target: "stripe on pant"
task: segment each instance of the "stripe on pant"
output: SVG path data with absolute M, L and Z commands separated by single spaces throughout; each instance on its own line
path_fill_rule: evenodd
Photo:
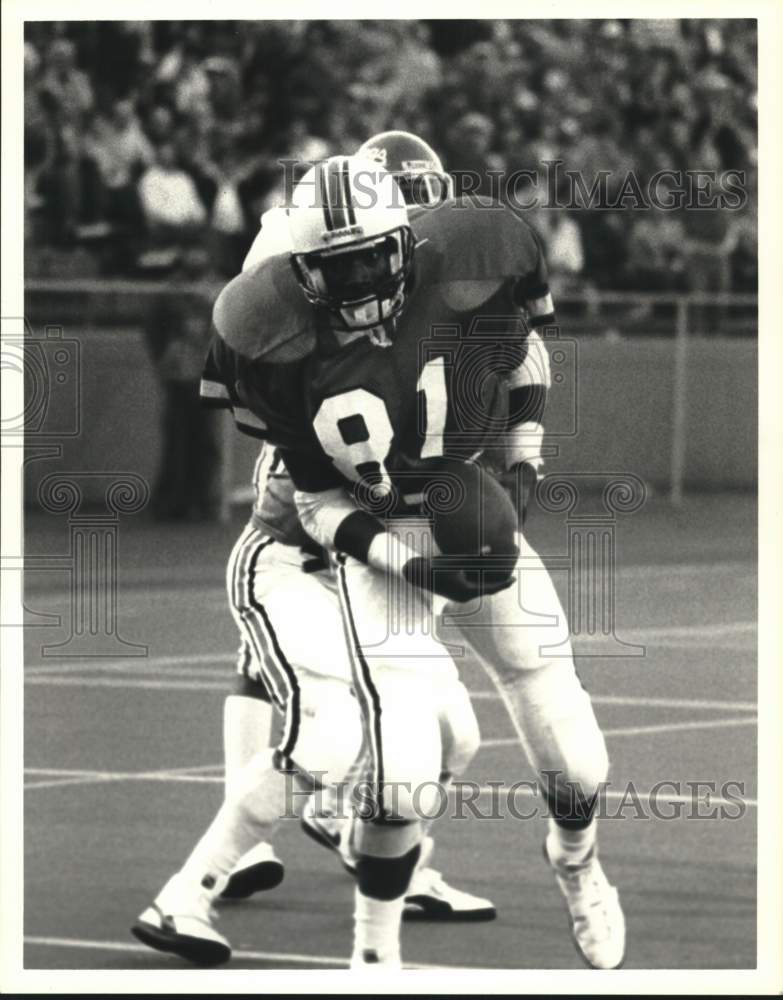
M 273 540 L 250 525 L 244 532 L 235 568 L 232 597 L 232 608 L 243 632 L 252 648 L 263 680 L 278 708 L 284 712 L 286 699 L 278 680 L 277 672 L 270 670 L 269 666 L 273 653 L 257 620 L 257 614 L 251 603 L 252 573 L 258 556 Z
M 345 556 L 341 554 L 337 556 L 338 590 L 343 608 L 343 618 L 346 631 L 356 693 L 362 710 L 363 739 L 370 751 L 371 772 L 370 779 L 376 791 L 376 803 L 379 817 L 384 814 L 383 799 L 383 784 L 384 778 L 381 721 L 382 710 L 379 693 L 373 682 L 369 667 L 363 653 L 359 639 L 347 584 L 345 568 Z
M 235 566 L 234 610 L 238 614 L 245 634 L 255 653 L 262 679 L 283 715 L 283 734 L 278 747 L 278 765 L 284 767 L 291 767 L 290 758 L 298 738 L 300 723 L 300 688 L 294 671 L 284 654 L 267 611 L 254 594 L 254 581 L 257 562 L 263 550 L 276 541 L 251 526 L 245 531 Z
M 291 756 L 294 751 L 299 733 L 301 714 L 301 694 L 299 684 L 294 670 L 284 653 L 266 609 L 255 597 L 253 581 L 256 561 L 264 547 L 262 544 L 257 550 L 250 564 L 250 603 L 260 616 L 259 624 L 263 627 L 265 634 L 274 655 L 268 662 L 271 668 L 273 663 L 286 690 L 283 735 L 278 746 L 278 752 L 283 758 L 277 766 L 291 767 Z

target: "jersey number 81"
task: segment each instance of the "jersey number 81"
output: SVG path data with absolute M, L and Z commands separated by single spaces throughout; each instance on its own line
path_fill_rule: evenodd
M 363 388 L 357 388 L 324 399 L 315 415 L 313 426 L 323 450 L 343 476 L 350 481 L 358 481 L 368 474 L 380 472 L 383 483 L 390 483 L 385 463 L 391 449 L 394 433 L 385 402 L 380 396 Z M 416 388 L 425 395 L 427 417 L 420 457 L 429 458 L 442 456 L 447 415 L 448 397 L 443 357 L 436 357 L 423 366 Z

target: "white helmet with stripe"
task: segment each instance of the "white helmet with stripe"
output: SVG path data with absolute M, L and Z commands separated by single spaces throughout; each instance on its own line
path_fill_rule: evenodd
M 406 284 L 411 273 L 415 244 L 403 195 L 392 176 L 378 164 L 359 157 L 335 156 L 312 167 L 296 186 L 288 213 L 294 271 L 305 295 L 312 304 L 327 309 L 334 326 L 342 329 L 373 331 L 400 314 L 404 305 Z M 380 333 L 378 343 L 389 342 Z

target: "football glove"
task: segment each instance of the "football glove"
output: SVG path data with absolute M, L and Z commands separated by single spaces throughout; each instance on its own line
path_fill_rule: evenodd
M 432 557 L 416 556 L 408 560 L 402 568 L 403 578 L 413 586 L 439 595 L 457 603 L 464 603 L 481 596 L 495 594 L 511 586 L 515 579 L 511 572 L 516 564 L 516 555 L 510 552 L 504 560 L 509 565 L 498 568 L 497 557 L 493 558 L 491 568 L 481 569 L 482 562 L 480 557 L 466 560 L 468 565 L 461 567 L 454 566 L 454 557 L 438 555 Z

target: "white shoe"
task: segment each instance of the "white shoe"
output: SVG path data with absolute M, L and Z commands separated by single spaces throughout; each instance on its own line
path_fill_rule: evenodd
M 388 969 L 402 969 L 401 959 L 399 952 L 389 953 L 380 953 L 374 949 L 362 949 L 354 951 L 350 964 L 351 969 L 369 968 Z
M 241 857 L 229 876 L 226 885 L 220 894 L 221 900 L 234 900 L 245 899 L 257 892 L 275 889 L 283 880 L 285 871 L 283 863 L 278 859 L 271 844 L 262 842 Z
M 587 858 L 579 864 L 554 863 L 551 859 L 550 834 L 544 843 L 544 853 L 554 871 L 556 879 L 569 909 L 573 939 L 582 957 L 589 966 L 598 969 L 615 969 L 621 966 L 625 957 L 625 921 L 616 888 L 609 883 L 598 860 L 595 848 L 591 850 Z
M 413 920 L 456 921 L 479 921 L 496 919 L 497 913 L 494 904 L 488 900 L 457 889 L 445 882 L 441 874 L 431 867 L 417 868 L 413 874 L 405 899 L 404 919 Z
M 231 957 L 231 948 L 228 942 L 212 925 L 213 914 L 210 896 L 199 887 L 197 891 L 181 885 L 178 876 L 173 876 L 149 908 L 143 911 L 131 929 L 134 936 L 148 946 L 157 950 L 175 954 L 197 965 L 210 966 L 224 963 Z

